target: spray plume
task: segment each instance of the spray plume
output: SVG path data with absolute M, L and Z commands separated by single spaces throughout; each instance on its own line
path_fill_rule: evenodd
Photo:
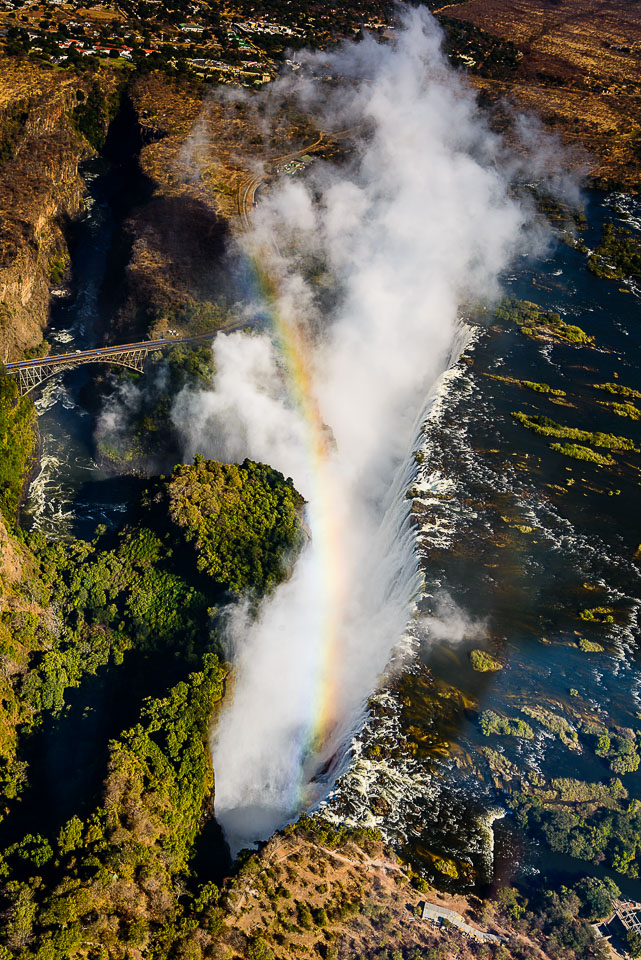
M 268 463 L 292 478 L 307 501 L 307 521 L 312 534 L 291 575 L 255 612 L 240 604 L 229 617 L 228 637 L 237 675 L 233 700 L 221 717 L 212 746 L 216 783 L 215 811 L 233 850 L 266 836 L 330 790 L 354 728 L 406 628 L 420 583 L 406 491 L 412 471 L 411 453 L 430 397 L 461 345 L 458 313 L 461 303 L 495 296 L 498 276 L 526 241 L 526 212 L 509 194 L 509 167 L 501 141 L 489 131 L 464 80 L 449 67 L 441 51 L 440 34 L 431 15 L 420 9 L 407 12 L 393 44 L 383 45 L 370 38 L 329 55 L 307 54 L 295 88 L 285 87 L 321 125 L 358 130 L 356 156 L 349 165 L 314 164 L 305 177 L 278 184 L 257 207 L 244 251 L 254 265 L 255 294 L 272 319 L 271 334 L 233 334 L 215 341 L 216 379 L 210 391 L 181 393 L 174 407 L 173 418 L 186 437 L 186 455 L 198 452 L 230 462 L 247 456 Z M 309 282 L 310 264 L 320 265 L 320 280 Z M 321 80 L 328 75 L 343 78 L 340 84 Z

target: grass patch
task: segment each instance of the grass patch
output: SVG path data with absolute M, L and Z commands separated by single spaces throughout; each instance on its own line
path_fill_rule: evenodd
M 588 640 L 587 638 L 580 638 L 579 643 L 579 648 L 584 652 L 603 652 L 604 648 L 601 644 L 595 641 Z
M 594 344 L 594 337 L 587 334 L 579 326 L 566 323 L 557 312 L 543 311 L 535 304 L 529 301 L 520 301 L 514 298 L 507 298 L 500 306 L 496 308 L 495 315 L 498 320 L 516 323 L 524 335 L 537 339 L 545 340 L 552 338 L 564 341 L 572 344 L 589 346 Z
M 551 733 L 559 737 L 562 743 L 570 749 L 577 750 L 581 749 L 579 742 L 578 735 L 571 723 L 561 716 L 556 714 L 544 707 L 538 706 L 526 706 L 521 708 L 521 712 L 532 719 L 537 721 Z
M 35 409 L 30 398 L 26 396 L 20 396 L 16 382 L 6 373 L 0 362 L 0 511 L 11 524 L 16 520 L 19 502 L 25 479 L 34 457 L 36 444 L 36 420 Z
M 594 608 L 588 608 L 583 610 L 579 613 L 579 617 L 583 620 L 588 622 L 609 623 L 613 623 L 614 619 L 612 615 L 613 609 L 609 607 L 599 606 Z
M 641 279 L 641 244 L 631 231 L 615 227 L 611 224 L 605 224 L 600 243 L 593 255 L 588 258 L 588 267 L 592 273 L 599 277 L 611 279 Z
M 566 397 L 566 392 L 560 389 L 553 388 L 548 385 L 547 384 L 523 380 L 519 382 L 521 386 L 532 391 L 542 394 L 546 394 L 558 397 Z
M 605 383 L 592 385 L 594 389 L 602 390 L 614 395 L 618 395 L 630 400 L 641 400 L 641 392 L 633 388 L 620 384 L 612 382 Z
M 596 782 L 590 782 L 567 778 L 556 778 L 551 781 L 552 788 L 557 791 L 559 801 L 566 803 L 595 803 L 607 806 L 612 805 L 613 793 L 619 798 L 627 798 L 627 792 L 620 782 L 615 785 Z
M 63 282 L 66 269 L 66 258 L 61 254 L 56 254 L 49 260 L 49 274 L 50 280 L 56 287 Z
M 627 438 L 600 432 L 593 432 L 571 427 L 566 427 L 545 416 L 529 416 L 522 412 L 513 412 L 512 416 L 523 426 L 541 436 L 577 441 L 608 449 L 639 452 L 633 441 Z M 589 459 L 591 458 L 578 455 L 576 459 Z M 574 452 L 566 454 L 570 456 L 575 456 Z M 553 445 L 554 449 L 559 445 Z
M 501 715 L 491 710 L 487 710 L 482 713 L 479 720 L 481 730 L 484 736 L 489 736 L 493 734 L 500 735 L 512 736 L 529 740 L 533 739 L 534 735 L 533 731 L 530 725 L 521 719 L 511 719 Z
M 563 390 L 551 387 L 547 384 L 518 379 L 511 377 L 503 376 L 495 374 L 484 374 L 491 379 L 506 383 L 517 385 L 522 388 L 527 389 L 540 394 L 544 394 L 556 397 L 565 397 L 567 393 Z
M 609 409 L 618 416 L 626 417 L 635 421 L 641 419 L 641 411 L 633 404 L 629 402 L 621 403 L 610 401 L 599 401 L 599 404 Z
M 474 670 L 478 672 L 494 672 L 504 669 L 504 665 L 496 658 L 485 651 L 478 649 L 470 651 L 469 656 L 471 664 Z
M 565 443 L 566 444 L 554 443 L 550 445 L 550 449 L 554 451 L 575 459 L 593 463 L 600 466 L 610 466 L 615 464 L 615 459 L 610 455 L 604 455 L 597 453 L 589 448 L 581 445 Z

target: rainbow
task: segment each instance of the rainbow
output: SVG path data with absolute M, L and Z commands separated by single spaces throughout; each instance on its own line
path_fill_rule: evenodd
M 269 315 L 274 336 L 284 363 L 290 397 L 300 412 L 306 429 L 307 453 L 311 481 L 310 502 L 313 506 L 313 533 L 315 550 L 319 560 L 319 617 L 316 640 L 319 657 L 314 694 L 310 707 L 310 718 L 306 756 L 316 755 L 326 746 L 337 723 L 339 659 L 345 599 L 340 527 L 335 507 L 334 476 L 332 465 L 333 443 L 330 430 L 322 419 L 314 385 L 313 353 L 310 338 L 304 326 L 283 309 L 278 278 L 279 271 L 274 261 L 274 253 L 264 247 L 252 260 L 253 271 Z M 299 799 L 303 799 L 306 791 L 305 765 L 301 764 L 300 782 L 297 787 Z

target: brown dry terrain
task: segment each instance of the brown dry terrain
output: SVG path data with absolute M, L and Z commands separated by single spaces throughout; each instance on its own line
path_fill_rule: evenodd
M 204 100 L 203 86 L 172 82 L 159 73 L 137 82 L 133 101 L 149 143 L 143 148 L 141 159 L 143 170 L 166 193 L 189 193 L 212 205 L 221 216 L 228 217 L 236 213 L 236 197 L 239 184 L 271 157 L 290 152 L 316 140 L 318 132 L 305 116 L 286 109 L 284 105 L 276 106 L 268 118 L 266 105 L 228 93 Z
M 51 257 L 65 249 L 60 226 L 61 218 L 78 214 L 84 187 L 78 173 L 78 163 L 83 151 L 76 145 L 65 114 L 74 102 L 78 81 L 73 75 L 45 70 L 40 65 L 7 59 L 0 62 L 0 131 L 6 155 L 0 179 L 0 297 L 2 303 L 0 319 L 0 354 L 2 359 L 20 358 L 26 349 L 38 346 L 47 322 L 50 295 L 49 264 Z
M 561 133 L 566 142 L 583 146 L 592 154 L 591 171 L 596 178 L 637 190 L 641 184 L 641 5 L 631 0 L 469 0 L 463 3 L 442 6 L 437 12 L 441 16 L 471 23 L 490 34 L 515 43 L 522 54 L 516 72 L 508 79 L 474 78 L 474 84 L 493 100 L 507 96 L 522 108 L 533 111 Z
M 287 105 L 257 104 L 228 91 L 205 100 L 202 86 L 156 74 L 136 82 L 132 98 L 143 133 L 141 167 L 155 187 L 154 203 L 140 210 L 132 220 L 133 250 L 129 270 L 131 294 L 122 327 L 130 327 L 132 312 L 147 304 L 143 326 L 158 334 L 171 326 L 184 331 L 213 321 L 207 312 L 193 320 L 194 309 L 185 311 L 181 305 L 213 300 L 223 281 L 214 268 L 223 250 L 228 224 L 238 212 L 238 196 L 263 168 L 265 161 L 313 144 L 319 134 L 304 116 L 294 116 Z M 519 59 L 513 75 L 499 79 L 471 73 L 472 82 L 482 91 L 485 100 L 496 103 L 509 99 L 538 115 L 568 143 L 588 150 L 590 172 L 598 183 L 620 184 L 634 191 L 641 182 L 641 127 L 638 120 L 641 97 L 641 5 L 615 0 L 471 0 L 441 7 L 440 16 L 474 24 L 486 33 L 516 44 Z M 200 242 L 193 244 L 193 224 L 199 224 Z
M 220 300 L 225 298 L 226 277 L 220 267 L 230 223 L 238 212 L 238 191 L 268 159 L 313 143 L 319 135 L 306 118 L 276 107 L 274 124 L 266 122 L 259 103 L 227 94 L 206 99 L 202 85 L 154 74 L 136 81 L 132 91 L 132 102 L 141 131 L 140 167 L 153 189 L 151 201 L 139 207 L 128 224 L 132 239 L 132 252 L 128 269 L 128 300 L 119 320 L 124 331 L 137 322 L 139 330 L 163 333 L 169 328 L 194 332 L 225 322 Z
M 319 132 L 288 104 L 261 104 L 228 91 L 207 99 L 203 85 L 157 73 L 136 79 L 131 90 L 131 101 L 141 133 L 140 166 L 152 186 L 152 201 L 139 207 L 130 221 L 131 253 L 128 270 L 128 290 L 114 336 L 164 332 L 168 328 L 195 330 L 224 322 L 224 312 L 211 307 L 226 294 L 220 264 L 230 221 L 238 213 L 238 195 L 269 159 L 310 147 Z M 540 115 L 570 143 L 584 146 L 592 153 L 591 172 L 600 182 L 620 183 L 634 190 L 641 181 L 641 127 L 639 121 L 641 42 L 641 5 L 617 0 L 472 0 L 439 8 L 441 18 L 472 24 L 487 34 L 515 43 L 519 58 L 510 76 L 470 75 L 488 102 L 501 102 L 505 97 Z M 52 261 L 65 258 L 64 221 L 80 213 L 83 189 L 77 163 L 91 151 L 70 120 L 77 92 L 89 82 L 72 71 L 48 68 L 34 60 L 6 58 L 0 65 L 0 143 L 3 149 L 0 194 L 0 358 L 14 359 L 39 348 L 48 317 Z M 115 86 L 119 71 L 100 69 L 100 86 Z
M 88 81 L 72 73 L 48 68 L 37 62 L 5 58 L 0 61 L 0 360 L 20 359 L 27 351 L 39 350 L 42 345 L 42 333 L 48 323 L 53 264 L 64 265 L 66 257 L 65 221 L 80 214 L 85 187 L 78 169 L 79 162 L 91 152 L 88 144 L 74 129 L 70 115 L 77 102 L 77 92 L 88 88 Z M 100 78 L 108 91 L 114 87 L 114 75 L 107 73 Z
M 216 939 L 220 957 L 234 958 L 254 955 L 259 946 L 270 949 L 278 960 L 288 960 L 292 957 L 375 957 L 385 946 L 408 955 L 466 959 L 491 955 L 495 949 L 447 924 L 443 926 L 414 916 L 424 902 L 459 913 L 475 930 L 500 936 L 505 942 L 504 957 L 512 957 L 514 949 L 533 960 L 547 960 L 548 954 L 528 937 L 516 934 L 499 917 L 491 904 L 431 890 L 422 894 L 412 887 L 408 870 L 397 859 L 391 850 L 377 841 L 368 841 L 364 848 L 351 841 L 337 849 L 326 846 L 297 829 L 289 835 L 278 834 L 233 878 L 222 898 L 226 906 L 225 927 Z

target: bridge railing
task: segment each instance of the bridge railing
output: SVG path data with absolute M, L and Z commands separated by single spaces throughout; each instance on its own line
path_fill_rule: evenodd
M 63 370 L 94 362 L 115 364 L 142 372 L 144 361 L 149 353 L 178 345 L 215 339 L 219 333 L 231 333 L 249 327 L 251 323 L 235 323 L 223 329 L 186 337 L 175 337 L 80 351 L 70 354 L 55 355 L 31 360 L 5 363 L 5 371 L 18 381 L 21 394 L 29 393 L 43 382 Z

